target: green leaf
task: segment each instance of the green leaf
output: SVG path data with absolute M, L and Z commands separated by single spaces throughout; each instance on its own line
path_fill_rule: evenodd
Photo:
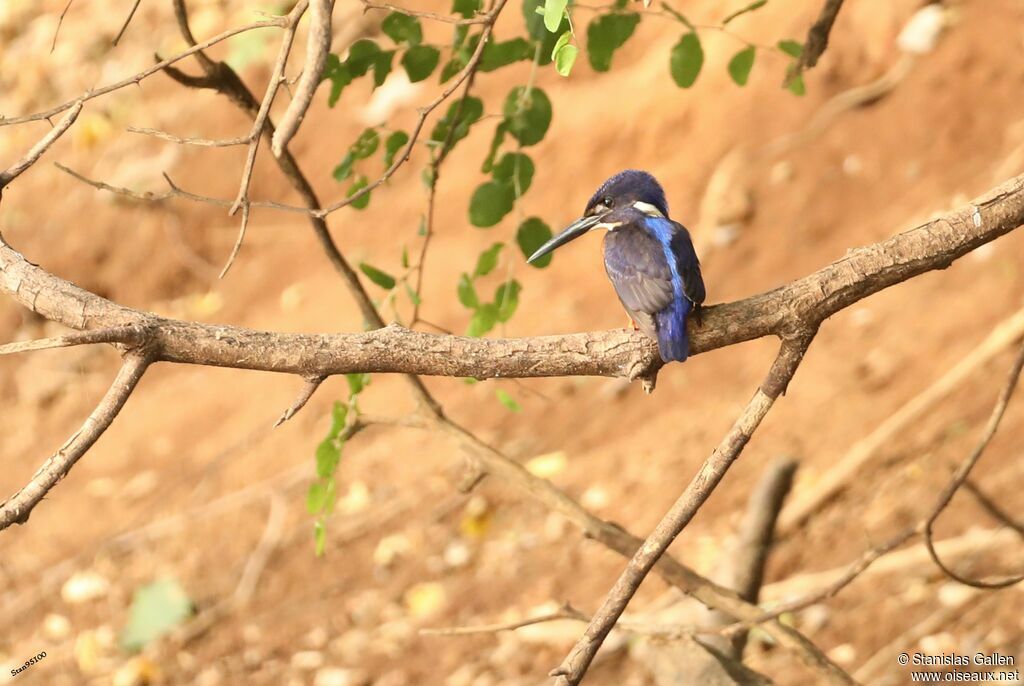
M 491 303 L 486 303 L 477 308 L 467 330 L 467 336 L 474 337 L 479 337 L 490 331 L 496 325 L 498 318 L 498 310 L 497 306 Z
M 332 108 L 336 104 L 340 97 L 344 88 L 352 81 L 353 76 L 347 63 L 341 61 L 339 57 L 331 52 L 328 56 L 324 71 L 323 78 L 332 82 L 332 85 L 328 100 L 328 106 Z
M 326 541 L 326 528 L 323 521 L 317 521 L 314 525 L 315 549 L 315 556 L 320 557 L 324 554 Z
M 340 401 L 335 401 L 332 410 L 332 423 L 327 438 L 334 439 L 338 437 L 345 426 L 347 417 L 348 406 Z
M 544 7 L 544 14 L 543 18 L 545 27 L 548 31 L 553 33 L 558 31 L 569 0 L 546 0 Z
M 493 178 L 497 181 L 508 183 L 517 191 L 517 197 L 522 196 L 530 188 L 535 171 L 535 167 L 530 157 L 522 153 L 506 153 L 493 169 Z
M 352 77 L 357 77 L 365 75 L 368 71 L 375 66 L 382 53 L 381 49 L 374 41 L 367 39 L 361 39 L 352 44 L 349 50 L 349 53 L 345 63 Z
M 422 40 L 422 28 L 418 19 L 414 17 L 398 12 L 392 12 L 382 21 L 381 30 L 398 45 L 405 42 L 412 46 L 418 45 Z
M 470 223 L 479 228 L 487 228 L 495 225 L 507 214 L 511 211 L 515 198 L 514 190 L 510 185 L 500 182 L 492 181 L 480 185 L 474 192 L 470 201 L 469 214 Z
M 341 455 L 341 450 L 336 440 L 332 438 L 325 438 L 317 447 L 315 455 L 317 476 L 322 479 L 329 479 L 333 476 L 340 461 Z
M 554 53 L 554 59 L 556 71 L 562 76 L 568 77 L 570 74 L 578 55 L 578 48 L 570 44 L 566 44 L 561 47 L 556 49 Z
M 415 83 L 427 79 L 437 66 L 440 60 L 440 51 L 436 48 L 424 45 L 417 45 L 406 51 L 402 58 L 401 62 L 409 78 L 410 82 Z
M 455 55 L 445 64 L 440 73 L 440 82 L 443 84 L 460 72 L 468 64 L 468 56 L 460 53 Z
M 353 170 L 354 158 L 350 150 L 338 165 L 332 170 L 332 175 L 335 180 L 339 182 L 343 181 L 351 175 Z
M 544 221 L 537 217 L 531 217 L 524 221 L 517 230 L 516 240 L 524 256 L 528 258 L 553 236 L 551 229 Z M 549 253 L 530 264 L 537 268 L 544 268 L 550 264 L 553 254 Z
M 481 0 L 454 0 L 452 9 L 453 13 L 459 14 L 465 18 L 472 18 L 476 12 L 481 8 Z
M 508 130 L 507 121 L 503 120 L 496 126 L 488 154 L 484 161 L 481 170 L 485 173 L 491 172 L 493 168 L 494 160 L 498 150 L 502 143 Z
M 470 96 L 462 100 L 457 100 L 450 105 L 446 115 L 437 122 L 430 138 L 433 142 L 442 143 L 447 139 L 450 128 L 454 126 L 455 131 L 452 137 L 451 145 L 466 137 L 472 124 L 479 120 L 483 114 L 483 102 L 478 98 Z M 460 102 L 463 103 L 460 110 Z
M 503 110 L 509 133 L 523 146 L 527 146 L 535 144 L 542 140 L 547 131 L 552 119 L 552 105 L 547 95 L 539 88 L 534 87 L 528 91 L 525 87 L 520 86 L 513 89 L 506 98 Z
M 750 72 L 754 63 L 756 51 L 753 45 L 736 53 L 732 58 L 728 64 L 728 71 L 734 82 L 741 86 L 745 86 L 748 80 Z
M 307 511 L 311 514 L 318 514 L 324 510 L 326 506 L 328 497 L 327 482 L 322 480 L 318 480 L 310 484 L 307 494 L 306 503 Z
M 350 373 L 345 375 L 349 386 L 350 398 L 359 395 L 370 383 L 370 374 L 366 373 Z
M 396 284 L 396 279 L 391 275 L 365 262 L 360 262 L 359 267 L 362 272 L 374 283 L 384 289 L 392 289 Z
M 799 42 L 787 39 L 778 41 L 777 46 L 782 52 L 795 58 L 799 58 L 803 52 L 803 45 Z
M 357 160 L 367 158 L 373 154 L 379 146 L 380 139 L 377 130 L 373 128 L 368 128 L 361 134 L 353 144 L 350 150 L 353 157 Z
M 408 251 L 407 246 L 403 245 L 402 249 L 401 258 L 401 265 L 404 269 L 408 269 L 410 265 Z
M 704 53 L 698 35 L 692 32 L 684 34 L 680 40 L 673 48 L 670 55 L 670 72 L 677 85 L 683 88 L 689 88 L 694 84 L 701 70 L 704 59 Z
M 460 303 L 468 309 L 475 309 L 479 307 L 479 300 L 475 288 L 471 279 L 468 274 L 464 273 L 460 277 L 457 287 L 457 293 Z
M 350 198 L 364 188 L 368 186 L 369 182 L 365 175 L 360 174 L 356 176 L 352 184 L 347 192 L 346 197 Z M 371 192 L 368 192 L 350 203 L 351 207 L 361 210 L 366 208 L 370 201 Z
M 479 255 L 474 273 L 474 277 L 486 276 L 495 268 L 498 262 L 499 255 L 505 243 L 496 242 L 489 248 L 485 250 Z M 467 307 L 474 307 L 477 305 L 467 305 Z
M 788 78 L 786 88 L 792 93 L 797 96 L 804 96 L 806 93 L 806 86 L 802 74 L 794 74 Z
M 126 651 L 137 652 L 159 637 L 169 632 L 193 614 L 193 603 L 178 582 L 173 579 L 162 579 L 136 589 L 134 593 L 127 623 L 121 633 L 120 640 L 121 647 Z
M 507 408 L 513 412 L 521 412 L 521 407 L 517 401 L 509 394 L 505 390 L 498 388 L 500 389 L 496 389 L 496 396 L 501 403 Z
M 408 296 L 411 302 L 414 306 L 418 306 L 422 303 L 422 299 L 410 285 L 408 282 L 405 282 L 405 288 Z
M 756 10 L 766 5 L 768 0 L 757 0 L 744 7 L 732 13 L 722 20 L 722 26 L 726 25 L 735 19 L 745 14 Z
M 518 306 L 521 289 L 519 282 L 513 279 L 498 286 L 496 290 L 494 302 L 498 309 L 498 320 L 503 323 L 508 321 L 514 314 Z
M 394 161 L 395 155 L 406 146 L 409 140 L 409 136 L 403 131 L 396 131 L 389 135 L 385 142 L 384 163 L 385 167 L 391 167 Z
M 613 53 L 618 49 L 631 37 L 640 21 L 640 16 L 635 13 L 613 13 L 600 16 L 589 24 L 587 31 L 587 52 L 590 63 L 594 70 L 604 72 L 610 69 Z
M 532 60 L 534 55 L 534 48 L 531 43 L 522 37 L 518 37 L 504 42 L 489 42 L 485 45 L 480 61 L 480 72 L 489 72 L 519 61 Z

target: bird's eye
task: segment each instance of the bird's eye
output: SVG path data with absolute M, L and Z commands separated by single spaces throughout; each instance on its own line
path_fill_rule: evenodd
M 611 209 L 613 206 L 613 200 L 611 196 L 606 196 L 602 199 L 602 203 L 606 208 Z

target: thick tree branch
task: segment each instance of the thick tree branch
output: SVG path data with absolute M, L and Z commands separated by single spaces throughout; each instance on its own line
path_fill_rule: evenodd
M 0 239 L 0 289 L 42 316 L 77 329 L 131 325 L 146 326 L 157 360 L 298 374 L 305 377 L 357 372 L 380 372 L 486 378 L 591 375 L 637 377 L 653 374 L 660 366 L 655 345 L 641 334 L 619 331 L 514 339 L 480 339 L 423 333 L 392 326 L 371 332 L 351 334 L 287 334 L 174 320 L 120 306 L 77 287 L 33 265 Z M 771 291 L 739 301 L 705 308 L 701 324 L 690 324 L 692 355 L 768 335 L 786 336 L 819 321 L 865 297 L 924 272 L 946 267 L 959 257 L 1024 223 L 1024 177 L 1015 178 L 965 207 L 875 245 L 849 251 L 845 257 L 808 276 Z
M 779 352 L 764 381 L 718 446 L 631 560 L 608 594 L 583 635 L 566 658 L 551 674 L 560 686 L 575 685 L 581 681 L 601 645 L 651 569 L 707 499 L 732 465 L 777 399 L 788 386 L 816 332 L 813 328 L 797 338 L 785 338 Z
M 35 506 L 70 470 L 78 459 L 94 444 L 114 420 L 141 378 L 152 359 L 143 350 L 128 352 L 121 368 L 107 392 L 79 430 L 52 456 L 37 471 L 28 484 L 0 505 L 0 531 L 13 524 L 24 524 Z

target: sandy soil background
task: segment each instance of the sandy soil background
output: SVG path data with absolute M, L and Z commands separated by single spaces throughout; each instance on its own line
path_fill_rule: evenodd
M 114 426 L 23 525 L 0 533 L 0 682 L 35 684 L 319 684 L 480 686 L 541 683 L 583 626 L 571 623 L 494 636 L 420 636 L 420 627 L 504 622 L 568 600 L 587 613 L 595 609 L 624 562 L 508 486 L 489 478 L 469 497 L 456 491 L 461 456 L 446 438 L 398 428 L 369 429 L 348 444 L 339 475 L 342 497 L 323 558 L 316 558 L 304 497 L 332 402 L 345 392 L 345 380 L 329 380 L 297 418 L 275 431 L 269 427 L 299 389 L 298 380 L 266 374 L 160 365 L 150 371 Z M 493 127 L 485 118 L 445 164 L 424 296 L 425 318 L 459 332 L 469 323 L 454 294 L 457 277 L 491 241 L 512 239 L 518 217 L 537 214 L 556 226 L 576 217 L 597 183 L 624 166 L 650 169 L 667 187 L 674 216 L 692 227 L 701 250 L 710 303 L 741 298 L 807 274 L 857 247 L 909 228 L 1024 170 L 1024 5 L 1015 0 L 949 2 L 949 25 L 933 51 L 916 58 L 885 96 L 827 117 L 818 132 L 769 155 L 739 155 L 814 125 L 833 96 L 880 78 L 904 58 L 895 39 L 919 2 L 848 2 L 802 99 L 778 88 L 786 61 L 761 55 L 746 89 L 731 84 L 724 66 L 739 44 L 727 34 L 703 32 L 708 64 L 694 89 L 675 88 L 666 65 L 679 25 L 647 17 L 607 74 L 593 74 L 583 59 L 569 80 L 545 68 L 537 79 L 556 105 L 551 131 L 536 149 L 537 177 L 515 213 L 490 231 L 469 227 L 466 210 Z M 362 325 L 356 308 L 299 216 L 256 211 L 241 255 L 225 281 L 215 277 L 235 238 L 237 222 L 217 208 L 180 201 L 152 204 L 120 200 L 74 181 L 50 165 L 54 159 L 91 176 L 141 190 L 163 190 L 162 170 L 186 188 L 228 199 L 236 192 L 244 149 L 184 149 L 126 132 L 128 124 L 208 137 L 243 135 L 248 121 L 215 95 L 184 91 L 161 74 L 91 104 L 70 134 L 3 195 L 0 226 L 8 242 L 50 271 L 118 302 L 174 316 L 284 331 L 354 331 Z M 671 550 L 702 572 L 712 570 L 751 490 L 768 464 L 783 456 L 801 461 L 794 497 L 810 492 L 844 453 L 975 349 L 996 325 L 1024 307 L 1024 234 L 1018 231 L 953 264 L 864 301 L 827 321 L 791 386 L 716 493 Z M 452 417 L 541 473 L 601 515 L 645 535 L 726 430 L 761 378 L 776 346 L 768 339 L 720 350 L 663 370 L 654 396 L 603 378 L 465 384 L 452 378 L 427 380 Z M 782 536 L 769 562 L 768 584 L 843 565 L 923 515 L 957 463 L 975 443 L 1012 359 L 1007 347 L 895 436 L 822 511 Z M 973 594 L 921 560 L 859 579 L 840 596 L 791 619 L 851 672 L 879 655 L 870 683 L 907 683 L 896 653 L 998 651 L 1024 660 L 1024 598 L 1020 587 Z M 145 3 L 121 46 L 108 46 L 130 3 L 81 0 L 70 8 L 53 53 L 49 47 L 63 1 L 8 0 L 0 6 L 0 114 L 37 111 L 135 71 L 181 46 L 166 3 Z M 97 346 L 0 358 L 0 492 L 11 493 L 72 433 L 105 389 L 117 365 L 116 353 Z M 558 253 L 551 269 L 536 271 L 507 249 L 494 283 L 510 272 L 525 285 L 519 311 L 500 334 L 519 336 L 619 327 L 626 321 L 600 266 L 598 241 L 586 239 Z M 246 611 L 230 613 L 184 640 L 166 640 L 135 660 L 115 645 L 135 588 L 161 577 L 177 578 L 203 613 L 230 597 L 276 510 L 284 527 Z M 401 247 L 419 248 L 416 232 L 426 199 L 419 175 L 427 156 L 420 150 L 363 212 L 346 208 L 330 217 L 331 231 L 348 257 L 398 272 Z M 316 107 L 292 147 L 325 199 L 344 193 L 329 174 L 368 119 L 390 111 L 389 126 L 406 126 L 438 87 L 432 80 L 366 107 L 368 85 L 353 84 L 337 108 Z M 962 492 L 938 524 L 937 537 L 978 543 L 956 566 L 970 574 L 1008 573 L 1021 567 L 1023 541 Z M 1017 520 L 1024 505 L 1024 403 L 1017 399 L 973 478 L 979 489 Z M 819 3 L 775 0 L 733 30 L 762 44 L 803 35 Z M 629 639 L 616 641 L 591 672 L 588 684 L 655 684 Z M 747 661 L 782 684 L 811 684 L 815 676 L 756 632 Z M 261 93 L 276 49 L 274 34 L 214 51 L 243 63 L 246 82 Z M 251 4 L 194 1 L 194 32 L 204 36 L 254 18 Z M 364 410 L 382 415 L 412 408 L 401 381 L 377 375 L 363 397 Z M 52 335 L 54 329 L 8 301 L 0 301 L 0 341 Z M 509 88 L 527 80 L 528 64 L 479 77 L 475 91 L 495 113 Z M 255 197 L 297 202 L 264 153 L 253 181 Z M 13 159 L 45 131 L 46 123 L 1 129 L 0 159 Z M 732 5 L 693 0 L 679 7 L 702 24 L 716 24 Z M 652 577 L 630 607 L 636 611 L 663 600 L 667 587 Z M 522 23 L 516 6 L 498 24 L 498 36 L 512 37 Z M 9 671 L 43 649 L 48 658 L 12 679 Z M 524 408 L 513 414 L 494 398 L 499 385 Z M 938 612 L 940 620 L 918 637 L 903 634 Z M 344 0 L 337 12 L 355 27 L 358 5 Z

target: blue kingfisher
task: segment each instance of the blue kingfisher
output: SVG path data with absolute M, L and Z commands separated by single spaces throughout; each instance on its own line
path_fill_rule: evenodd
M 584 215 L 538 249 L 527 261 L 532 262 L 591 230 L 608 229 L 604 239 L 604 260 L 606 272 L 620 300 L 636 327 L 658 343 L 660 355 L 664 362 L 686 360 L 689 350 L 686 319 L 705 300 L 705 289 L 698 260 L 689 233 L 685 227 L 669 218 L 667 202 L 663 188 L 651 174 L 637 170 L 626 170 L 615 175 L 603 183 L 587 204 Z

